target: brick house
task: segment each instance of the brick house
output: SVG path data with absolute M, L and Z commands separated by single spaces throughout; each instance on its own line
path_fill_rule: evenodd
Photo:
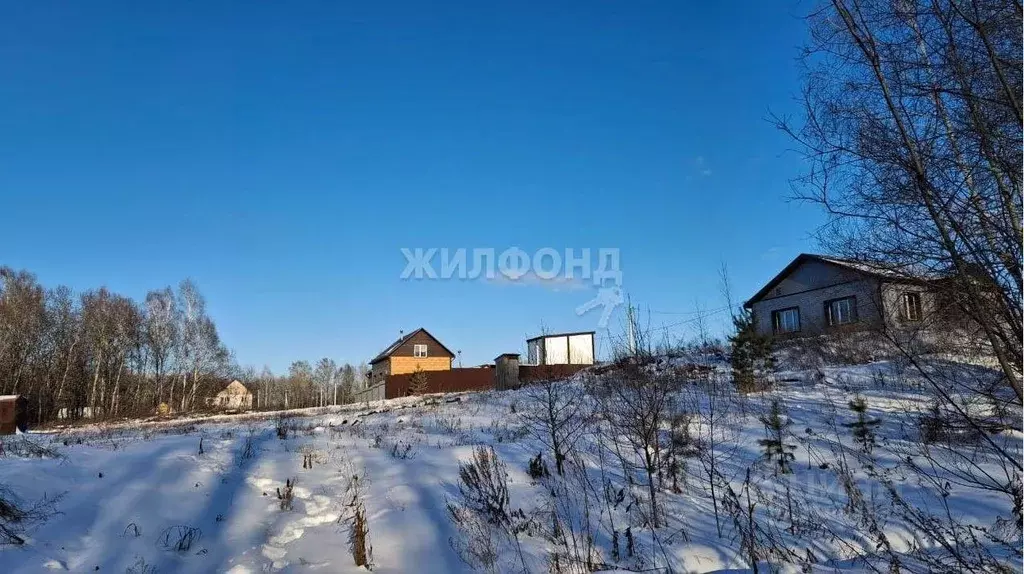
M 908 277 L 868 263 L 812 254 L 800 254 L 745 303 L 744 307 L 752 311 L 757 333 L 782 338 L 793 338 L 832 333 L 883 329 L 918 330 L 934 320 L 941 305 L 935 286 L 936 279 Z

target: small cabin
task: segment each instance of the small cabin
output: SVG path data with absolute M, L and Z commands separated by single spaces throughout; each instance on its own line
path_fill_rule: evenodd
M 28 415 L 27 400 L 24 396 L 16 395 L 0 395 L 0 435 L 16 434 L 18 432 L 27 432 Z
M 595 360 L 595 354 L 594 331 L 548 334 L 532 338 L 527 340 L 527 364 L 532 365 L 593 365 Z

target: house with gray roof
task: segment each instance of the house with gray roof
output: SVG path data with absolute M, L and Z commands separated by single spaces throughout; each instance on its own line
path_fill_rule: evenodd
M 937 310 L 942 307 L 936 287 L 941 279 L 898 273 L 873 263 L 805 253 L 799 255 L 743 304 L 752 312 L 758 334 L 781 338 L 794 338 L 826 334 L 891 328 L 914 330 L 922 328 L 937 318 Z

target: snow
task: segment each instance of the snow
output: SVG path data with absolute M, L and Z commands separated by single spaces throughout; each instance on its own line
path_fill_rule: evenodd
M 522 430 L 515 409 L 525 408 L 523 390 L 450 395 L 442 399 L 405 398 L 373 404 L 303 411 L 285 421 L 294 429 L 288 439 L 277 438 L 276 415 L 226 416 L 197 420 L 98 425 L 52 433 L 2 438 L 8 455 L 0 460 L 0 482 L 26 502 L 61 495 L 56 505 L 59 515 L 25 529 L 21 546 L 0 547 L 0 570 L 14 574 L 46 570 L 120 572 L 366 572 L 353 564 L 348 543 L 353 494 L 366 505 L 374 572 L 470 572 L 452 546 L 462 535 L 448 517 L 447 505 L 458 495 L 459 464 L 471 458 L 475 445 L 490 445 L 508 468 L 512 506 L 532 509 L 552 499 L 544 486 L 526 475 L 527 462 L 544 447 Z M 731 487 L 740 489 L 741 470 L 760 458 L 764 427 L 756 417 L 773 397 L 786 405 L 796 448 L 790 483 L 809 513 L 830 522 L 837 539 L 813 541 L 815 553 L 827 559 L 814 568 L 824 571 L 864 569 L 857 556 L 871 552 L 875 541 L 862 539 L 840 515 L 844 496 L 832 473 L 819 467 L 819 458 L 829 456 L 826 439 L 835 427 L 855 420 L 844 405 L 856 393 L 867 398 L 872 416 L 881 418 L 880 441 L 906 441 L 912 417 L 929 405 L 922 383 L 887 363 L 787 372 L 777 390 L 746 399 L 751 414 L 735 423 L 736 456 L 729 463 Z M 604 560 L 610 562 L 610 523 L 633 525 L 644 564 L 623 559 L 621 569 L 672 566 L 676 572 L 746 571 L 747 564 L 733 535 L 718 538 L 710 500 L 700 482 L 698 461 L 691 459 L 681 493 L 661 492 L 668 525 L 655 541 L 624 505 L 600 511 L 596 539 Z M 999 517 L 1012 518 L 1011 508 L 997 494 L 952 490 L 948 504 L 960 522 L 990 525 Z M 911 552 L 922 539 L 912 526 L 891 518 L 883 526 L 896 552 Z M 199 536 L 186 551 L 164 548 L 164 533 L 179 526 L 198 529 Z M 28 439 L 59 451 L 59 457 L 14 457 L 11 442 Z M 548 543 L 529 537 L 524 543 L 526 558 L 542 572 Z M 908 478 L 899 487 L 906 498 L 925 501 L 929 491 Z M 584 448 L 590 477 L 602 485 L 591 436 Z M 276 491 L 295 479 L 291 509 L 283 509 Z M 1020 454 L 1021 432 L 1006 431 L 1007 443 Z M 857 479 L 874 497 L 881 494 L 862 472 Z M 513 569 L 518 563 L 505 558 L 501 571 Z M 612 475 L 616 485 L 625 484 L 622 475 Z M 306 456 L 313 460 L 312 468 L 303 468 Z M 687 400 L 703 400 L 698 392 Z

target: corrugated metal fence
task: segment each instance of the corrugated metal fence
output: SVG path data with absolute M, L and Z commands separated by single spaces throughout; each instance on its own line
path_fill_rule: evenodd
M 353 394 L 354 402 L 368 402 L 382 400 L 385 398 L 385 384 L 383 381 L 373 386 Z

